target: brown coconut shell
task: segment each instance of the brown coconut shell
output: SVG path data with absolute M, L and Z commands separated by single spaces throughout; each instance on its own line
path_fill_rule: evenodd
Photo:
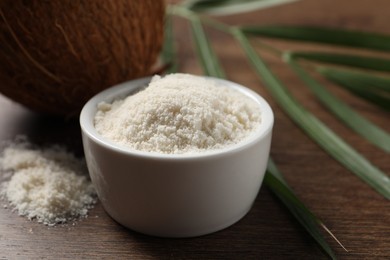
M 144 76 L 150 73 L 150 68 L 155 62 L 162 45 L 163 34 L 164 0 L 52 0 L 48 1 L 36 0 L 0 0 L 0 92 L 28 107 L 41 112 L 60 115 L 77 115 L 86 101 L 95 94 L 106 88 L 118 83 L 131 79 Z

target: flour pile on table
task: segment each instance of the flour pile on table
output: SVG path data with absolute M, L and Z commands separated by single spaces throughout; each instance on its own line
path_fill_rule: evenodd
M 96 203 L 96 194 L 91 182 L 87 179 L 87 170 L 84 161 L 77 158 L 72 154 L 67 152 L 63 147 L 55 146 L 39 149 L 34 147 L 25 141 L 10 144 L 4 149 L 0 157 L 0 167 L 3 173 L 10 172 L 12 176 L 9 181 L 2 184 L 1 189 L 1 193 L 9 202 L 12 207 L 21 215 L 26 216 L 30 219 L 35 219 L 39 222 L 51 226 L 60 223 L 69 222 L 81 217 L 86 217 L 89 209 Z

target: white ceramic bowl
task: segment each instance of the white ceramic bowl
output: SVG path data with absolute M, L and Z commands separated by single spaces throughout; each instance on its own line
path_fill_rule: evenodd
M 258 130 L 249 138 L 236 145 L 221 150 L 193 155 L 180 154 L 176 155 L 143 152 L 120 146 L 100 136 L 94 127 L 94 117 L 97 110 L 97 104 L 102 101 L 111 102 L 115 99 L 126 96 L 149 84 L 150 78 L 144 78 L 121 84 L 101 92 L 91 99 L 84 107 L 81 113 L 80 118 L 85 155 L 90 175 L 99 197 L 105 209 L 111 217 L 121 224 L 133 230 L 146 234 L 165 237 L 189 237 L 202 235 L 217 231 L 229 226 L 241 219 L 250 209 L 259 191 L 264 176 L 269 154 L 274 117 L 271 108 L 265 100 L 254 92 L 240 85 L 229 81 L 213 78 L 218 83 L 235 89 L 254 100 L 260 107 L 262 115 L 262 123 Z

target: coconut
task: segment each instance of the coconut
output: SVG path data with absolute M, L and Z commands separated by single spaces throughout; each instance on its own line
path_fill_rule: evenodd
M 0 8 L 0 92 L 12 99 L 34 110 L 46 113 L 61 115 L 77 115 L 85 102 L 93 95 L 108 87 L 127 80 L 150 74 L 150 68 L 155 62 L 162 45 L 163 34 L 164 0 L 145 0 L 141 1 L 125 0 L 55 0 L 47 1 L 29 0 L 1 0 Z

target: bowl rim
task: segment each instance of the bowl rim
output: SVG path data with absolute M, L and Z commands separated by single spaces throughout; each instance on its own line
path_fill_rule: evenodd
M 126 97 L 130 94 L 138 91 L 147 86 L 153 76 L 149 76 L 124 82 L 113 86 L 98 93 L 94 96 L 84 105 L 80 114 L 79 121 L 84 139 L 84 134 L 93 141 L 101 146 L 119 153 L 131 156 L 153 159 L 175 160 L 179 160 L 207 158 L 224 156 L 228 154 L 236 153 L 251 147 L 261 140 L 265 138 L 272 130 L 274 122 L 274 115 L 270 106 L 266 100 L 254 91 L 242 85 L 228 80 L 206 76 L 200 76 L 217 82 L 217 85 L 222 85 L 236 90 L 255 101 L 260 107 L 262 123 L 256 130 L 243 140 L 235 144 L 230 145 L 226 148 L 216 149 L 194 153 L 172 154 L 166 154 L 155 152 L 147 152 L 134 149 L 120 145 L 100 135 L 94 127 L 94 118 L 97 111 L 97 105 L 103 101 L 110 103 L 117 99 Z

